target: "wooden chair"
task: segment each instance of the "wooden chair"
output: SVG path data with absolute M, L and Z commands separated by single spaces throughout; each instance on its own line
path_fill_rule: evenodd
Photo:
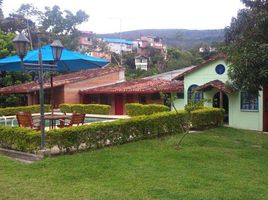
M 39 120 L 35 122 L 34 121 L 30 112 L 18 112 L 16 115 L 17 120 L 19 127 L 30 128 L 34 130 L 40 130 L 40 120 Z
M 60 124 L 58 126 L 59 128 L 70 127 L 74 125 L 79 126 L 79 125 L 83 125 L 85 120 L 85 114 L 75 113 L 73 113 L 69 122 L 60 120 Z

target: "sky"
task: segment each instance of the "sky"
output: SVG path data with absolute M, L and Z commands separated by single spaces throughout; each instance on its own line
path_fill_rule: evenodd
M 230 25 L 231 19 L 236 16 L 239 9 L 243 8 L 243 4 L 238 0 L 112 0 L 34 0 L 3 0 L 3 10 L 5 16 L 19 8 L 21 4 L 31 3 L 43 11 L 45 6 L 51 7 L 57 4 L 63 10 L 69 10 L 74 13 L 80 9 L 85 11 L 90 16 L 88 21 L 80 25 L 78 28 L 84 31 L 92 31 L 96 33 L 109 33 L 142 29 L 169 29 L 173 28 L 184 29 L 196 29 L 200 30 L 207 29 L 221 29 L 229 25 Z

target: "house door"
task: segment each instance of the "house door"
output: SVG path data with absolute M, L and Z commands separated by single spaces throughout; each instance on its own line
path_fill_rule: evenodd
M 227 123 L 229 122 L 229 102 L 228 97 L 224 92 L 223 94 L 223 109 L 225 110 L 224 117 L 224 122 Z M 219 92 L 215 94 L 213 98 L 213 107 L 220 108 L 220 92 Z
M 263 131 L 268 131 L 268 86 L 265 86 L 263 90 Z
M 115 97 L 115 115 L 123 115 L 123 103 L 124 103 L 123 101 L 124 99 L 122 94 L 116 94 Z

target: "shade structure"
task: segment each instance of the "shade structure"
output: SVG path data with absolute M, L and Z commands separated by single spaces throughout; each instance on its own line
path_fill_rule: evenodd
M 110 62 L 107 60 L 97 58 L 66 49 L 64 47 L 61 58 L 58 63 L 57 71 L 60 72 L 67 72 L 78 71 L 84 69 L 103 67 Z M 22 70 L 21 62 L 19 57 L 16 55 L 14 56 L 9 57 L 1 59 L 0 60 L 0 71 L 18 71 Z M 41 48 L 42 55 L 42 59 L 43 63 L 50 63 L 54 62 L 51 46 L 50 45 L 46 45 Z M 36 49 L 28 52 L 24 59 L 25 64 L 26 63 L 38 63 L 38 49 Z
M 109 61 L 82 54 L 78 52 L 73 51 L 63 48 L 62 55 L 60 59 L 57 63 L 57 67 L 56 71 L 61 72 L 71 72 L 78 71 L 83 69 L 98 68 L 108 65 Z M 19 56 L 15 55 L 7 58 L 0 59 L 0 71 L 22 71 L 23 69 Z M 46 45 L 41 48 L 42 58 L 42 62 L 45 63 L 50 64 L 54 62 L 53 54 L 52 53 L 52 49 L 50 45 Z M 38 57 L 39 51 L 37 48 L 36 50 L 28 51 L 28 52 L 24 59 L 24 63 L 38 63 L 39 55 Z M 51 76 L 51 100 L 52 108 L 54 108 L 53 85 L 53 76 Z

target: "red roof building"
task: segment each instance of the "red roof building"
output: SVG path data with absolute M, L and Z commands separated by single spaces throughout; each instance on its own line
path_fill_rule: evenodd
M 160 104 L 164 104 L 165 100 L 160 97 L 160 92 L 167 93 L 179 93 L 183 91 L 183 81 L 174 81 L 159 79 L 138 79 L 136 80 L 132 80 L 120 83 L 113 84 L 89 89 L 81 90 L 80 91 L 82 102 L 86 104 L 89 103 L 93 103 L 108 104 L 112 106 L 111 114 L 119 115 L 126 114 L 125 107 L 125 103 L 136 103 L 149 104 L 153 103 Z
M 124 68 L 112 67 L 108 67 L 106 68 L 90 69 L 57 76 L 53 77 L 54 99 L 54 103 L 56 107 L 62 103 L 81 103 L 79 91 L 82 89 L 87 89 L 93 87 L 106 85 L 124 81 L 125 80 L 124 73 Z M 28 83 L 1 88 L 0 89 L 0 94 L 25 94 L 27 97 L 27 104 L 29 105 L 38 104 L 39 102 L 38 94 L 39 88 L 39 84 L 35 82 L 30 82 Z M 51 85 L 50 81 L 46 81 L 44 85 L 45 93 L 45 102 L 50 104 L 50 91 Z

